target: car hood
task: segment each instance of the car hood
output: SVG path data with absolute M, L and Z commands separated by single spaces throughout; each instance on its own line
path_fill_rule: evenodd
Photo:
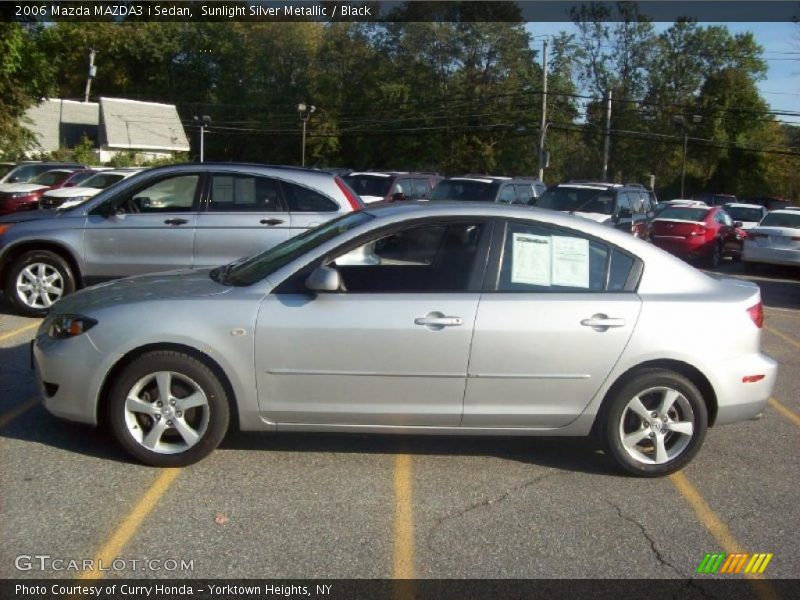
M 27 221 L 33 221 L 51 218 L 61 218 L 74 215 L 60 211 L 54 210 L 30 210 L 11 213 L 6 215 L 0 216 L 0 223 L 19 223 Z
M 45 193 L 45 196 L 49 197 L 64 198 L 69 198 L 81 196 L 93 196 L 102 191 L 100 188 L 86 187 L 65 187 L 67 188 L 62 188 L 51 190 Z
M 605 223 L 611 220 L 611 217 L 612 216 L 598 213 L 580 212 L 575 212 L 570 214 L 572 214 L 600 223 Z
M 185 299 L 224 294 L 230 292 L 233 288 L 229 286 L 224 286 L 212 280 L 209 275 L 210 267 L 205 269 L 172 271 L 163 273 L 131 277 L 99 284 L 69 295 L 55 304 L 54 313 L 63 314 L 83 314 L 99 309 L 114 305 L 175 299 Z
M 43 189 L 47 189 L 49 186 L 30 183 L 15 183 L 13 184 L 4 184 L 0 185 L 0 192 L 10 193 L 31 192 L 37 191 Z

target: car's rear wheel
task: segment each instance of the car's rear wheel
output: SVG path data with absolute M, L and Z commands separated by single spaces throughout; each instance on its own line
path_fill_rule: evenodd
M 694 456 L 702 445 L 707 427 L 707 411 L 705 403 L 697 387 L 683 375 L 665 369 L 646 369 L 637 374 L 620 388 L 610 401 L 603 425 L 607 450 L 619 466 L 631 474 L 644 477 L 654 477 L 666 475 L 683 468 Z
M 722 256 L 722 245 L 721 241 L 717 240 L 714 244 L 707 260 L 707 266 L 711 268 L 717 268 L 721 262 Z
M 43 250 L 35 250 L 24 253 L 14 261 L 6 276 L 3 293 L 18 313 L 32 317 L 43 317 L 56 301 L 75 290 L 75 280 L 73 272 L 66 260 L 54 252 Z
M 207 456 L 218 446 L 227 431 L 230 411 L 226 392 L 218 377 L 202 362 L 184 353 L 172 351 L 154 351 L 137 358 L 124 369 L 113 387 L 109 401 L 109 416 L 112 429 L 120 444 L 132 455 L 146 464 L 162 467 L 173 467 L 189 465 Z

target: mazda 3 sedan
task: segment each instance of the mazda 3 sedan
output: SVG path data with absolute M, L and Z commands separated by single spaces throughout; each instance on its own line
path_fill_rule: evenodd
M 710 277 L 665 252 L 622 231 L 553 211 L 496 204 L 443 202 L 382 205 L 344 215 L 256 255 L 220 267 L 134 277 L 87 288 L 57 302 L 40 327 L 33 346 L 36 373 L 47 409 L 58 417 L 90 424 L 107 424 L 128 453 L 151 466 L 180 466 L 198 461 L 219 445 L 232 422 L 244 430 L 521 436 L 599 436 L 620 468 L 639 476 L 661 476 L 681 468 L 700 450 L 708 427 L 758 417 L 775 385 L 776 363 L 759 351 L 763 313 L 759 288 L 747 282 Z M 697 334 L 713 328 L 714 336 Z

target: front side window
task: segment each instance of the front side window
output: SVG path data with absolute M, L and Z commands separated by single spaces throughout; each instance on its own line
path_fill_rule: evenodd
M 480 238 L 485 226 L 481 223 L 423 225 L 402 230 L 371 240 L 331 261 L 339 271 L 347 292 L 380 292 L 403 293 L 420 292 L 424 293 L 477 291 L 471 283 L 478 253 Z
M 196 174 L 169 177 L 140 189 L 117 205 L 117 210 L 129 213 L 187 212 L 192 210 L 200 176 Z
M 516 196 L 514 186 L 510 185 L 506 185 L 501 191 L 499 199 L 499 202 L 511 204 L 516 202 Z
M 634 262 L 633 258 L 606 244 L 584 236 L 578 232 L 566 231 L 543 225 L 510 222 L 507 227 L 496 290 L 502 292 L 589 292 L 620 291 L 624 289 Z
M 532 198 L 531 187 L 526 185 L 517 185 L 516 188 L 516 192 L 517 198 L 519 202 L 525 204 L 529 204 Z
M 215 174 L 212 178 L 211 193 L 209 201 L 209 210 L 216 212 L 220 211 L 229 212 L 276 212 L 281 211 L 278 183 L 272 179 L 247 175 Z

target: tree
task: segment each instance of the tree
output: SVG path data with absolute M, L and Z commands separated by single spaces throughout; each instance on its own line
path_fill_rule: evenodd
M 52 91 L 52 72 L 48 58 L 37 46 L 36 37 L 41 30 L 35 26 L 12 23 L 0 23 L 0 157 L 14 159 L 24 156 L 26 152 L 34 148 L 38 144 L 24 119 L 24 112 Z

